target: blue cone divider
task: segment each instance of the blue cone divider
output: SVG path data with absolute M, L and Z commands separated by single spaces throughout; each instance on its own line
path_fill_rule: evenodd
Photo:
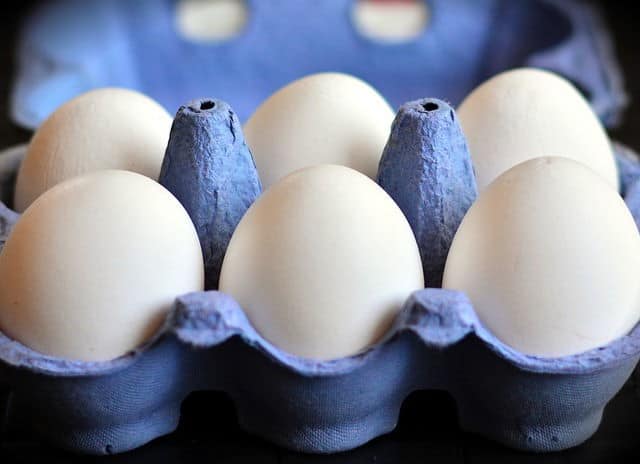
M 453 109 L 444 101 L 436 99 L 421 99 L 406 104 L 401 107 L 394 121 L 389 139 L 380 162 L 378 174 L 378 183 L 396 202 L 407 218 L 415 234 L 422 260 L 426 287 L 440 287 L 447 255 L 455 233 L 465 214 L 478 195 L 470 156 L 465 139 Z
M 248 208 L 261 193 L 261 185 L 253 158 L 244 138 L 240 122 L 230 106 L 222 100 L 202 99 L 193 101 L 179 109 L 173 123 L 169 142 L 158 181 L 175 195 L 186 209 L 195 225 L 201 243 L 205 265 L 205 286 L 208 290 L 217 288 L 221 266 L 227 246 L 238 223 Z

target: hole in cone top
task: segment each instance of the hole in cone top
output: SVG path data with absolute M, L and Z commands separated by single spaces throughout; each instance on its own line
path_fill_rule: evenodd
M 216 103 L 210 100 L 204 100 L 206 101 L 202 101 L 200 105 L 200 110 L 209 110 L 214 108 Z
M 439 105 L 433 102 L 428 102 L 422 105 L 425 110 L 428 111 L 434 111 L 439 109 Z

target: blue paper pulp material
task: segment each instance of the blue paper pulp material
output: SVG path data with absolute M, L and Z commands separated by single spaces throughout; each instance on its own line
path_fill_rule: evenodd
M 236 115 L 227 103 L 219 100 L 202 99 L 194 101 L 180 108 L 174 120 L 169 141 L 158 181 L 175 195 L 188 212 L 196 228 L 202 248 L 205 264 L 205 289 L 217 289 L 219 276 L 226 248 L 238 223 L 248 208 L 261 193 L 261 185 L 253 158 L 245 142 L 240 123 Z
M 361 77 L 380 91 L 395 106 L 428 95 L 437 95 L 456 104 L 482 81 L 500 71 L 519 66 L 543 67 L 567 77 L 586 93 L 598 115 L 608 124 L 616 123 L 627 100 L 607 30 L 594 6 L 579 0 L 426 0 L 430 14 L 429 25 L 419 37 L 406 43 L 383 43 L 360 35 L 351 18 L 355 0 L 247 0 L 248 22 L 239 36 L 211 44 L 190 42 L 178 34 L 175 15 L 177 0 L 60 0 L 43 2 L 24 26 L 19 45 L 17 78 L 12 93 L 12 118 L 24 127 L 35 128 L 64 101 L 96 87 L 117 86 L 137 89 L 158 100 L 172 115 L 181 104 L 196 95 L 213 95 L 232 102 L 242 122 L 248 118 L 259 104 L 280 87 L 307 74 L 325 71 L 341 71 Z
M 4 202 L 12 205 L 13 189 L 17 170 L 21 160 L 26 150 L 26 146 L 20 145 L 3 151 L 0 157 L 0 251 L 1 251 L 8 236 L 10 230 L 17 220 L 20 215 L 5 206 Z
M 407 218 L 415 235 L 420 251 L 424 271 L 425 287 L 440 288 L 448 252 L 458 227 L 477 195 L 477 188 L 469 151 L 454 111 L 446 102 L 436 99 L 422 99 L 405 104 L 400 109 L 393 123 L 390 136 L 383 153 L 378 170 L 378 183 L 396 202 Z
M 1 252 L 11 229 L 17 220 L 18 218 L 18 214 L 6 207 L 4 204 L 0 203 L 0 250 Z
M 146 345 L 113 361 L 93 363 L 63 360 L 39 354 L 0 333 L 0 391 L 9 392 L 3 415 L 11 425 L 27 426 L 42 439 L 60 447 L 88 454 L 111 454 L 133 449 L 176 428 L 182 400 L 191 392 L 206 390 L 226 391 L 234 401 L 242 428 L 288 448 L 313 453 L 330 453 L 353 448 L 394 429 L 402 402 L 413 390 L 432 389 L 447 390 L 457 402 L 460 427 L 521 450 L 553 451 L 575 446 L 595 433 L 604 408 L 625 382 L 640 359 L 640 324 L 628 335 L 602 347 L 573 356 L 549 358 L 524 355 L 501 343 L 481 324 L 465 294 L 451 290 L 427 289 L 411 294 L 383 342 L 357 355 L 332 361 L 302 359 L 283 352 L 264 340 L 253 328 L 237 303 L 230 297 L 215 291 L 193 293 L 179 297 L 162 330 Z M 640 161 L 625 148 L 616 145 L 625 199 L 638 223 L 640 218 Z M 12 224 L 18 215 L 0 207 L 1 224 Z M 15 151 L 10 162 L 2 154 L 0 166 L 16 166 Z M 0 179 L 11 179 L 13 171 L 2 171 Z

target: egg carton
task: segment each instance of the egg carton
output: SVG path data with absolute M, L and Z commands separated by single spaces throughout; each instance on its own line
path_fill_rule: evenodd
M 5 392 L 5 415 L 10 423 L 29 428 L 36 436 L 56 446 L 87 454 L 112 454 L 134 449 L 177 428 L 181 403 L 191 392 L 206 390 L 224 391 L 233 399 L 242 429 L 290 449 L 315 453 L 331 453 L 351 449 L 394 429 L 403 400 L 415 390 L 445 390 L 456 400 L 460 427 L 519 450 L 554 451 L 576 446 L 590 437 L 599 426 L 604 408 L 625 383 L 640 359 L 640 327 L 607 345 L 579 354 L 555 359 L 521 354 L 494 337 L 478 318 L 468 298 L 461 292 L 428 287 L 409 296 L 384 340 L 356 355 L 329 361 L 308 360 L 285 353 L 258 334 L 233 298 L 214 290 L 179 296 L 162 329 L 146 345 L 109 362 L 83 362 L 59 359 L 36 352 L 0 333 L 0 391 Z M 414 169 L 401 152 L 415 149 L 426 163 L 439 153 L 462 178 L 471 170 L 453 110 L 439 100 L 423 100 L 404 105 L 393 129 L 405 131 L 406 138 L 392 135 L 381 164 L 393 169 Z M 178 114 L 204 123 L 194 133 L 208 141 L 207 129 L 236 148 L 237 156 L 246 156 L 238 119 L 222 102 L 203 104 L 196 102 L 182 108 Z M 434 209 L 435 223 L 450 224 L 437 232 L 448 241 L 474 195 L 475 187 L 437 189 L 431 183 L 459 179 L 446 169 L 429 171 L 431 191 L 422 191 L 427 201 L 450 191 L 462 195 L 466 206 Z M 614 147 L 620 173 L 621 191 L 638 224 L 640 220 L 640 162 L 634 152 L 616 143 Z M 0 155 L 0 199 L 10 206 L 15 173 L 26 148 L 18 147 Z M 228 148 L 180 138 L 172 132 L 167 157 L 175 145 L 177 153 L 204 148 L 206 156 L 233 152 Z M 19 215 L 0 203 L 0 248 Z M 440 278 L 442 264 L 427 270 L 427 280 Z M 395 167 L 387 164 L 394 149 L 401 151 Z M 211 118 L 203 118 L 198 109 L 210 108 Z M 421 120 L 431 122 L 425 127 L 416 123 Z M 446 258 L 441 248 L 434 255 Z M 446 206 L 446 200 L 431 203 Z M 223 129 L 234 136 L 225 138 Z M 414 213 L 430 213 L 418 208 Z
M 63 102 L 94 88 L 115 86 L 136 89 L 155 99 L 172 112 L 184 102 L 184 95 L 219 95 L 232 102 L 244 122 L 264 100 L 290 81 L 309 74 L 329 70 L 353 74 L 372 84 L 394 107 L 429 94 L 441 96 L 456 104 L 486 78 L 513 67 L 541 67 L 562 75 L 581 88 L 604 123 L 614 125 L 626 103 L 622 79 L 602 16 L 592 2 L 577 0 L 424 0 L 430 13 L 425 30 L 415 39 L 399 43 L 387 43 L 364 36 L 355 25 L 351 13 L 357 0 L 273 0 L 269 2 L 247 0 L 248 22 L 237 36 L 213 43 L 193 42 L 181 36 L 176 25 L 176 1 L 136 0 L 85 1 L 81 0 L 52 0 L 39 3 L 24 25 L 18 45 L 18 69 L 12 91 L 11 115 L 15 122 L 34 129 Z

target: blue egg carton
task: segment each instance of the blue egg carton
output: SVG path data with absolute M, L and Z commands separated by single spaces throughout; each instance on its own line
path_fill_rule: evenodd
M 0 389 L 9 397 L 7 419 L 27 427 L 45 442 L 77 452 L 101 455 L 129 451 L 177 428 L 181 403 L 191 392 L 207 390 L 225 391 L 235 403 L 240 425 L 245 430 L 287 448 L 310 453 L 332 453 L 351 449 L 394 429 L 403 400 L 415 390 L 445 390 L 456 400 L 460 428 L 524 451 L 556 451 L 575 446 L 588 439 L 598 428 L 605 406 L 622 387 L 640 360 L 640 324 L 629 334 L 606 345 L 574 356 L 547 358 L 522 354 L 496 339 L 479 320 L 468 298 L 461 292 L 430 287 L 410 294 L 384 340 L 354 356 L 328 361 L 305 359 L 283 352 L 258 334 L 233 298 L 214 290 L 179 296 L 162 329 L 146 345 L 108 363 L 64 360 L 40 354 L 0 333 Z M 393 175 L 403 175 L 403 169 L 414 169 L 409 152 L 428 163 L 440 163 L 458 171 L 458 177 L 445 170 L 426 170 L 431 193 L 423 190 L 426 199 L 453 193 L 471 204 L 476 185 L 462 185 L 461 190 L 446 188 L 452 180 L 469 175 L 468 151 L 458 131 L 455 113 L 443 101 L 427 99 L 402 106 L 381 163 L 381 176 L 391 187 Z M 238 119 L 223 102 L 192 103 L 180 109 L 165 160 L 198 149 L 201 156 L 247 156 Z M 638 224 L 640 220 L 640 162 L 633 152 L 616 143 L 615 150 L 621 176 L 621 191 Z M 16 169 L 24 150 L 17 149 L 0 157 L 1 200 L 10 205 Z M 458 222 L 468 205 L 431 201 L 442 206 L 431 219 L 420 207 L 411 213 L 416 221 Z M 0 247 L 18 215 L 3 205 L 0 209 Z M 202 149 L 209 130 L 220 135 L 223 128 L 234 134 L 224 146 Z M 418 236 L 438 235 L 448 240 L 453 226 L 436 229 L 424 226 Z M 438 279 L 438 267 L 426 269 L 428 279 Z M 209 272 L 216 272 L 219 254 L 212 255 Z M 433 256 L 446 257 L 438 247 Z M 435 150 L 426 140 L 439 141 Z M 202 130 L 185 130 L 192 123 Z M 419 193 L 395 191 L 399 196 Z M 216 183 L 215 176 L 201 181 Z

